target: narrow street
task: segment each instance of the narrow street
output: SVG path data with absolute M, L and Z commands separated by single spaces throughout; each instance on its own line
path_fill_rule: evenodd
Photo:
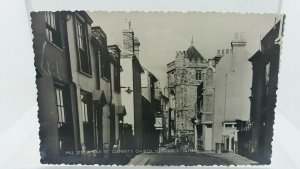
M 194 165 L 231 165 L 235 164 L 229 161 L 222 158 L 214 157 L 209 155 L 205 153 L 144 153 L 136 156 L 127 164 L 132 165 L 173 165 L 177 166 L 182 165 L 189 165 L 187 166 Z
M 177 166 L 182 165 L 227 165 L 225 166 L 232 165 L 258 165 L 258 163 L 254 161 L 248 159 L 237 154 L 230 153 L 226 153 L 218 154 L 210 152 L 202 152 L 198 153 L 143 153 L 136 156 L 132 159 L 130 161 L 127 165 L 154 165 L 158 166 L 161 165 L 173 165 Z
M 159 150 L 161 151 L 157 153 L 142 153 L 137 155 L 133 158 L 132 158 L 128 164 L 129 165 L 153 165 L 157 166 L 162 165 L 173 165 L 177 166 L 184 165 L 190 166 L 191 165 L 227 165 L 225 166 L 232 165 L 257 165 L 258 163 L 240 155 L 232 153 L 225 153 L 203 152 L 187 152 L 181 151 L 179 152 L 174 149 L 164 148 Z

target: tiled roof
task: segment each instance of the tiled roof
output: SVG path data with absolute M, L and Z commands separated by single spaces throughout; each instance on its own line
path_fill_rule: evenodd
M 196 48 L 192 45 L 188 48 L 187 53 L 187 57 L 190 58 L 201 58 L 199 59 L 203 60 L 203 57 Z

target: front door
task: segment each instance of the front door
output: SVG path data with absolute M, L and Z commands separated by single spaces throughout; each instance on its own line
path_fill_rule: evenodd
M 95 142 L 97 150 L 103 150 L 103 132 L 102 119 L 102 115 L 103 113 L 102 108 L 99 104 L 95 104 L 95 132 L 96 138 Z
M 59 148 L 61 153 L 64 154 L 66 150 L 67 151 L 75 151 L 74 132 L 73 119 L 71 105 L 70 100 L 70 95 L 69 88 L 59 84 L 55 84 L 56 105 L 57 110 L 58 124 L 57 123 L 58 130 L 58 134 Z
M 115 105 L 112 104 L 110 110 L 111 110 L 110 113 L 110 117 L 109 115 L 110 119 L 110 144 L 111 148 L 116 144 L 115 135 L 115 122 L 116 124 L 115 119 Z
M 229 144 L 230 139 L 229 141 L 229 136 L 224 136 L 224 146 L 225 144 L 224 150 L 225 152 L 229 152 L 229 147 L 230 149 Z
M 81 91 L 81 110 L 83 117 L 83 125 L 84 137 L 84 141 L 86 148 L 86 150 L 93 150 L 95 149 L 94 144 L 94 110 L 93 110 L 94 108 L 92 100 L 92 97 L 90 93 L 83 91 Z

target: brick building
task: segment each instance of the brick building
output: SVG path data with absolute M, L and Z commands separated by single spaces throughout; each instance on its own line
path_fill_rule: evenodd
M 192 45 L 186 50 L 188 51 L 177 52 L 176 56 L 174 61 L 168 64 L 167 63 L 168 85 L 169 92 L 170 104 L 171 114 L 174 113 L 174 121 L 175 125 L 176 135 L 182 136 L 185 135 L 189 137 L 189 141 L 194 145 L 195 136 L 195 130 L 194 125 L 192 121 L 196 114 L 200 101 L 202 95 L 201 91 L 203 87 L 201 85 L 203 82 L 202 75 L 203 71 L 209 67 L 209 62 L 203 58 L 203 57 L 195 47 Z M 173 107 L 173 100 L 175 101 L 175 105 Z M 171 117 L 172 120 L 172 114 Z

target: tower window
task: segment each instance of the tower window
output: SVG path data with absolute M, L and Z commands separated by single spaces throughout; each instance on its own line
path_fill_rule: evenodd
M 202 80 L 201 77 L 201 70 L 196 70 L 196 80 Z

